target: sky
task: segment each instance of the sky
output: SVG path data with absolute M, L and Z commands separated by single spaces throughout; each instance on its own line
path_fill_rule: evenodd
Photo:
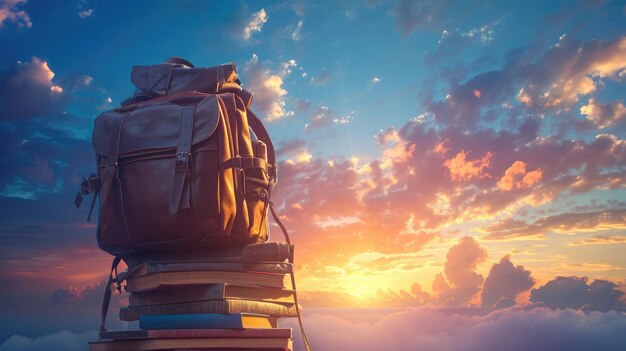
M 280 178 L 272 199 L 295 244 L 297 276 L 312 345 L 319 350 L 530 350 L 612 350 L 625 348 L 626 294 L 626 5 L 625 1 L 419 1 L 397 0 L 339 1 L 73 1 L 0 0 L 0 280 L 0 350 L 85 350 L 85 341 L 95 339 L 102 286 L 112 257 L 97 248 L 94 224 L 86 222 L 87 209 L 71 205 L 81 179 L 95 170 L 91 138 L 94 117 L 117 106 L 134 91 L 130 79 L 131 66 L 155 64 L 175 55 L 202 67 L 235 61 L 243 86 L 254 93 L 253 110 L 262 118 L 277 148 Z M 272 240 L 283 240 L 277 225 L 272 225 Z M 126 295 L 116 295 L 113 307 L 125 304 Z M 125 327 L 112 317 L 111 327 Z

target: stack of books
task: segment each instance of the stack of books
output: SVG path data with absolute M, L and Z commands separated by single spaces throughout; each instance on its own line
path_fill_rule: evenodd
M 292 264 L 286 262 L 290 251 L 283 243 L 265 243 L 245 246 L 240 256 L 189 261 L 157 261 L 141 263 L 131 268 L 125 276 L 126 283 L 125 290 L 129 293 L 129 306 L 120 309 L 120 319 L 124 321 L 139 321 L 139 330 L 101 332 L 99 342 L 89 343 L 89 351 L 166 350 L 271 350 L 292 351 L 292 330 L 278 328 L 277 319 L 284 317 L 296 317 L 298 312 L 291 283 Z

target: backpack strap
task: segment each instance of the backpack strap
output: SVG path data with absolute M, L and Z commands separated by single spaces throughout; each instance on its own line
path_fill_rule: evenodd
M 190 198 L 189 194 L 190 188 L 188 177 L 190 173 L 189 169 L 191 156 L 191 148 L 193 132 L 194 118 L 195 111 L 194 107 L 184 107 L 182 110 L 181 125 L 175 163 L 175 169 L 169 208 L 169 212 L 173 214 L 177 213 L 179 209 L 186 209 L 190 207 Z
M 308 338 L 307 338 L 302 320 L 301 311 L 298 301 L 296 285 L 294 271 L 293 268 L 290 272 L 292 287 L 294 294 L 294 302 L 296 306 L 297 316 L 300 329 L 304 345 L 307 351 L 311 351 L 311 347 Z M 268 200 L 269 208 L 274 219 L 281 229 L 285 237 L 287 243 L 290 250 L 289 257 L 288 261 L 293 265 L 294 259 L 294 250 L 289 237 L 286 229 L 276 214 L 273 207 L 273 203 Z
M 112 293 L 111 283 L 112 284 L 114 280 L 116 283 L 116 287 L 121 293 L 121 284 L 118 279 L 117 274 L 117 267 L 121 261 L 121 257 L 116 256 L 112 262 L 111 269 L 105 288 L 104 295 L 101 307 L 101 322 L 99 338 L 101 340 L 102 333 L 106 332 L 105 324 Z M 112 277 L 115 272 L 115 278 Z

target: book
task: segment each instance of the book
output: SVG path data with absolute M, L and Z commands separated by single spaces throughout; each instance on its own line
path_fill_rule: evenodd
M 291 338 L 267 338 L 252 337 L 248 338 L 170 338 L 148 339 L 120 340 L 93 342 L 88 343 L 89 351 L 127 351 L 132 350 L 139 351 L 158 350 L 187 349 L 236 348 L 253 350 L 271 348 L 283 348 L 292 349 L 292 342 Z
M 168 286 L 185 285 L 211 284 L 224 283 L 236 285 L 254 285 L 277 288 L 281 289 L 291 284 L 290 276 L 286 274 L 256 273 L 244 272 L 206 271 L 183 271 L 181 272 L 162 272 L 152 273 L 137 277 L 131 277 L 126 280 L 126 291 L 131 292 L 142 292 Z
M 233 262 L 245 263 L 266 262 L 283 262 L 288 260 L 293 249 L 293 245 L 290 245 L 285 242 L 267 242 L 263 243 L 246 245 L 241 248 L 231 248 L 221 247 L 213 250 L 192 252 L 187 251 L 183 252 L 161 253 L 157 255 L 148 255 L 132 256 L 124 259 L 128 266 L 132 268 L 143 263 L 157 261 L 176 261 L 199 262 L 212 262 L 216 263 Z
M 166 304 L 189 302 L 211 300 L 240 299 L 271 302 L 294 303 L 293 290 L 271 288 L 255 286 L 236 285 L 220 283 L 216 284 L 197 286 L 185 286 L 169 289 L 154 290 L 140 293 L 131 293 L 129 296 L 129 306 L 140 306 Z
M 114 331 L 100 332 L 101 339 L 108 340 L 144 339 L 153 338 L 151 339 L 166 338 L 176 338 L 180 339 L 185 338 L 292 338 L 292 330 L 289 328 L 273 328 L 271 329 L 180 329 L 146 330 Z
M 179 329 L 218 329 L 231 328 L 235 329 L 254 328 L 277 328 L 277 318 L 264 315 L 251 314 L 247 313 L 221 314 L 205 314 L 182 314 L 160 315 L 146 315 L 139 318 L 141 329 L 148 330 Z
M 137 277 L 151 273 L 183 271 L 218 271 L 241 272 L 253 272 L 276 273 L 281 274 L 293 272 L 293 267 L 291 263 L 279 262 L 250 263 L 244 262 L 198 262 L 174 261 L 172 262 L 147 262 L 136 266 L 127 272 L 120 273 L 120 278 L 124 276 L 129 277 Z
M 281 317 L 293 317 L 297 316 L 297 310 L 295 304 L 282 304 L 267 302 L 245 300 L 225 299 L 227 300 L 206 301 L 183 303 L 146 306 L 134 306 L 124 307 L 120 309 L 120 319 L 126 321 L 131 321 L 138 320 L 141 316 L 154 315 L 181 314 L 208 314 L 213 313 L 220 314 L 247 313 L 260 314 Z

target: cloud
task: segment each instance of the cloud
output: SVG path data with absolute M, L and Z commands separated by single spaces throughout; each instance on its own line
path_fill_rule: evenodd
M 623 291 L 617 289 L 617 285 L 611 282 L 604 280 L 594 280 L 590 285 L 587 278 L 571 277 L 557 277 L 542 286 L 531 291 L 530 302 L 542 303 L 549 307 L 562 309 L 566 308 L 581 309 L 588 311 L 601 311 L 605 312 L 614 309 L 623 311 L 626 310 L 626 304 L 620 300 L 624 293 Z
M 571 310 L 552 310 L 545 308 L 509 308 L 485 314 L 473 309 L 446 308 L 428 306 L 392 312 L 356 311 L 348 309 L 319 311 L 305 310 L 304 325 L 313 348 L 321 350 L 364 351 L 392 350 L 399 351 L 427 350 L 450 351 L 454 350 L 477 351 L 493 351 L 508 350 L 512 351 L 595 350 L 604 351 L 625 349 L 626 345 L 622 332 L 626 326 L 626 314 L 613 311 L 606 313 L 595 312 L 587 313 Z M 294 332 L 294 350 L 303 351 L 299 333 Z M 281 327 L 291 327 L 297 330 L 297 322 L 291 319 L 280 322 Z
M 626 121 L 626 108 L 621 101 L 608 104 L 603 104 L 596 101 L 596 100 L 592 98 L 588 100 L 587 105 L 583 105 L 580 109 L 580 113 L 587 116 L 585 117 L 599 128 L 602 129 L 611 127 L 616 125 L 620 125 Z
M 16 24 L 20 28 L 32 28 L 32 22 L 29 15 L 26 11 L 20 9 L 21 6 L 27 2 L 27 0 L 0 0 L 0 29 L 4 29 L 5 23 L 11 22 Z
M 374 76 L 369 80 L 368 85 L 371 87 L 381 82 L 381 78 Z
M 458 244 L 450 248 L 447 255 L 443 273 L 438 273 L 433 281 L 433 292 L 438 298 L 440 302 L 444 302 L 455 305 L 464 305 L 470 302 L 480 290 L 484 281 L 483 276 L 475 272 L 476 267 L 487 259 L 487 251 L 479 245 L 475 239 L 466 236 L 461 238 Z
M 497 263 L 493 264 L 486 279 L 485 280 L 481 296 L 481 302 L 483 307 L 491 308 L 503 302 L 502 300 L 508 300 L 515 304 L 515 299 L 522 293 L 531 289 L 535 282 L 531 276 L 531 272 L 520 265 L 514 266 L 510 259 L 510 255 L 506 255 Z
M 268 17 L 264 9 L 262 9 L 255 13 L 252 14 L 248 22 L 242 31 L 242 40 L 246 41 L 250 40 L 253 34 L 262 30 L 264 25 L 267 21 Z
M 99 306 L 102 301 L 103 287 L 106 283 L 103 281 L 98 284 L 91 284 L 84 286 L 74 286 L 63 288 L 59 288 L 53 292 L 50 302 L 56 305 L 79 304 L 89 304 Z
M 34 338 L 30 338 L 17 335 L 11 337 L 0 345 L 0 351 L 45 351 L 52 350 L 75 351 L 81 351 L 85 350 L 87 343 L 91 341 L 98 341 L 98 336 L 97 332 L 90 332 L 78 334 L 68 331 L 61 331 Z
M 294 41 L 298 41 L 302 38 L 301 33 L 301 32 L 303 25 L 303 20 L 299 20 L 296 27 L 292 33 L 291 36 Z
M 380 146 L 387 144 L 387 143 L 396 142 L 400 140 L 399 136 L 396 130 L 392 127 L 388 127 L 387 129 L 383 130 L 381 129 L 375 136 L 377 144 Z
M 606 42 L 595 40 L 582 43 L 576 41 L 564 34 L 556 44 L 550 48 L 540 63 L 533 67 L 528 67 L 528 78 L 524 87 L 520 92 L 520 100 L 528 106 L 539 108 L 550 108 L 564 106 L 570 106 L 578 102 L 579 98 L 593 93 L 602 79 L 618 79 L 620 75 L 626 68 L 626 37 L 622 37 L 612 41 Z
M 92 16 L 95 11 L 93 10 L 95 9 L 86 9 L 78 12 L 78 16 L 82 19 L 84 19 Z
M 468 63 L 459 63 L 445 69 L 443 78 L 449 83 L 443 99 L 427 83 L 420 94 L 421 104 L 442 124 L 462 127 L 471 131 L 484 123 L 505 118 L 492 110 L 507 104 L 514 108 L 523 108 L 533 113 L 541 114 L 559 112 L 558 117 L 574 119 L 570 111 L 576 107 L 580 98 L 593 95 L 605 80 L 621 81 L 626 65 L 626 36 L 610 41 L 593 40 L 582 42 L 563 36 L 558 43 L 544 50 L 529 48 L 525 50 L 514 50 L 507 54 L 505 63 L 499 68 L 475 74 L 471 67 L 484 64 L 480 62 Z M 436 51 L 425 56 L 426 64 L 442 66 L 440 57 L 447 57 L 469 45 L 461 35 L 445 35 Z M 565 123 L 564 128 L 575 128 L 577 123 Z M 437 80 L 441 81 L 441 77 L 432 77 L 433 81 Z M 515 106 L 511 105 L 512 100 L 520 103 Z M 475 91 L 480 92 L 480 98 L 476 96 Z
M 291 60 L 283 64 L 281 70 L 276 73 L 272 73 L 265 63 L 261 63 L 257 55 L 253 54 L 252 58 L 244 64 L 243 72 L 246 76 L 246 88 L 254 92 L 253 109 L 261 115 L 265 115 L 265 121 L 274 121 L 293 116 L 294 112 L 286 109 L 285 96 L 289 93 L 283 87 L 283 79 L 291 72 L 289 68 L 296 65 L 295 61 Z
M 494 29 L 494 25 L 484 25 L 484 26 L 473 28 L 466 32 L 461 33 L 461 37 L 473 38 L 475 37 L 480 39 L 481 43 L 486 44 L 490 43 L 493 39 L 495 33 Z
M 486 153 L 481 159 L 471 160 L 466 160 L 467 152 L 462 150 L 454 157 L 445 161 L 443 165 L 449 170 L 451 179 L 458 181 L 469 180 L 473 178 L 479 178 L 491 177 L 484 170 L 490 166 L 490 158 L 494 155 L 490 152 Z
M 598 235 L 586 238 L 579 240 L 574 241 L 569 244 L 571 246 L 598 245 L 603 244 L 626 244 L 626 237 L 622 236 L 607 236 Z
M 17 62 L 15 66 L 10 70 L 6 72 L 0 73 L 0 93 L 2 104 L 2 110 L 3 119 L 16 120 L 23 118 L 48 116 L 61 113 L 66 101 L 66 95 L 62 86 L 57 84 L 53 80 L 55 73 L 51 69 L 46 61 L 34 57 L 28 62 Z
M 505 172 L 504 176 L 498 181 L 497 185 L 500 190 L 507 191 L 515 189 L 523 189 L 530 188 L 541 180 L 544 172 L 540 169 L 538 169 L 531 171 L 526 171 L 526 163 L 521 161 L 515 161 Z
M 600 211 L 580 213 L 574 212 L 542 217 L 531 223 L 510 218 L 489 225 L 484 228 L 485 235 L 484 239 L 495 240 L 499 240 L 515 238 L 536 237 L 545 237 L 545 234 L 551 232 L 568 234 L 573 233 L 594 232 L 605 230 L 626 229 L 626 209 L 609 209 L 604 211 Z

